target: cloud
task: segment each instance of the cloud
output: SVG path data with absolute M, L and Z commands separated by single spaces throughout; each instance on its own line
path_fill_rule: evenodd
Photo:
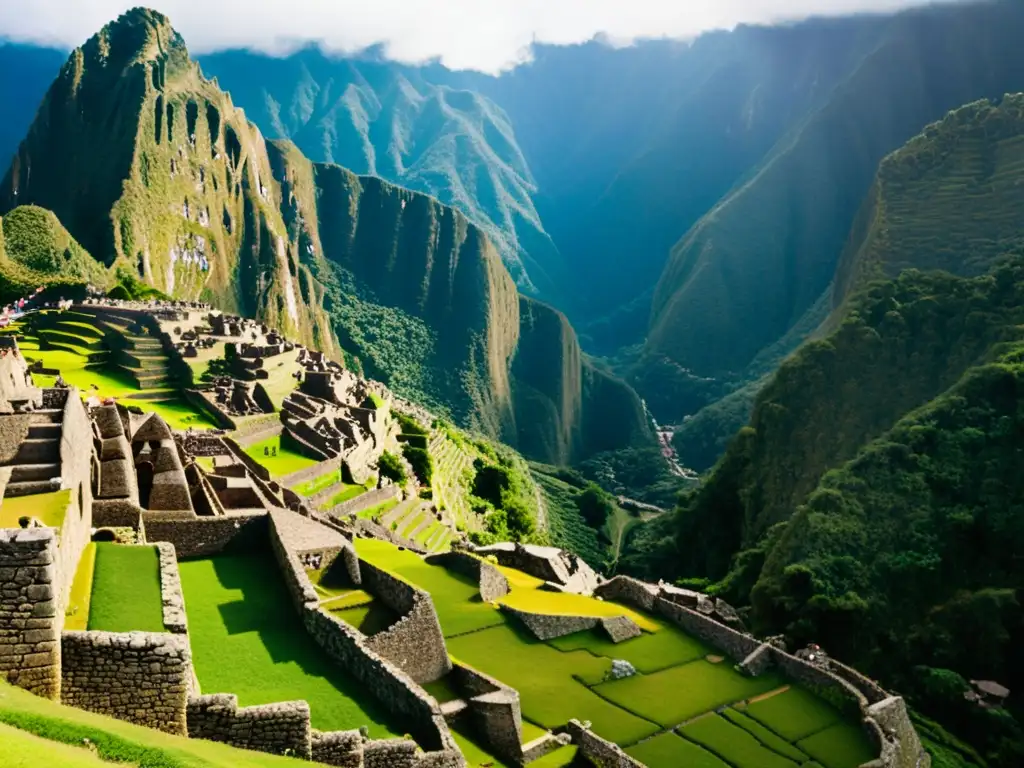
M 279 55 L 314 40 L 330 51 L 351 52 L 382 43 L 389 57 L 410 63 L 439 58 L 451 68 L 497 71 L 526 59 L 531 42 L 565 44 L 586 41 L 599 34 L 622 45 L 644 37 L 691 38 L 704 31 L 732 27 L 739 23 L 767 23 L 798 20 L 813 15 L 840 15 L 858 12 L 882 12 L 926 4 L 928 0 L 359 0 L 273 0 L 264 3 L 251 0 L 163 0 L 154 7 L 169 16 L 194 53 L 233 47 L 247 47 Z M 32 0 L 0 3 L 0 37 L 70 48 L 77 46 L 107 22 L 137 3 L 114 0 Z

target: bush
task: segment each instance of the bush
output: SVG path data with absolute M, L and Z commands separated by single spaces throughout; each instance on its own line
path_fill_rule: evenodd
M 432 461 L 426 449 L 413 446 L 407 443 L 403 445 L 403 456 L 407 459 L 421 485 L 430 486 L 432 482 L 433 470 Z
M 132 299 L 131 295 L 124 285 L 119 283 L 112 288 L 108 293 L 108 298 L 116 300 L 128 301 Z
M 576 504 L 582 516 L 589 526 L 593 528 L 600 528 L 614 511 L 614 502 L 612 497 L 592 482 L 586 486 L 585 490 L 576 497 Z
M 381 456 L 378 462 L 378 466 L 381 477 L 389 479 L 398 484 L 403 485 L 407 479 L 405 471 L 398 457 L 388 451 L 384 451 Z

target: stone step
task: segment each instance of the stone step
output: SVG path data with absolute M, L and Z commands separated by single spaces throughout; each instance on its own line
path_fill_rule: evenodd
M 63 411 L 59 409 L 51 409 L 47 410 L 37 410 L 30 413 L 30 425 L 51 424 L 61 424 L 63 417 Z
M 51 438 L 45 438 L 39 439 L 29 438 L 23 440 L 16 455 L 12 460 L 10 464 L 30 464 L 51 463 L 59 460 L 59 440 Z
M 10 466 L 11 472 L 10 482 L 28 482 L 49 481 L 50 479 L 61 475 L 61 469 L 60 464 L 54 463 L 41 463 L 37 464 L 22 464 Z
M 29 429 L 27 437 L 31 439 L 60 439 L 62 432 L 62 426 L 58 423 L 52 423 L 34 424 L 30 423 Z
M 10 498 L 48 493 L 54 490 L 57 486 L 48 481 L 16 482 L 9 482 L 6 487 L 5 492 L 5 498 Z
M 440 710 L 446 722 L 450 723 L 457 719 L 460 715 L 468 709 L 468 703 L 462 699 L 456 699 L 439 704 Z

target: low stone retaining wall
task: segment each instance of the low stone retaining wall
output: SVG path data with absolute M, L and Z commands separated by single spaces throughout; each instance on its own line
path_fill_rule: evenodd
M 187 728 L 189 737 L 221 742 L 241 748 L 282 755 L 287 754 L 311 760 L 312 747 L 309 704 L 302 700 L 239 708 L 236 696 L 230 693 L 194 697 L 187 703 Z
M 187 619 L 175 550 L 172 544 L 165 542 L 155 544 L 158 551 L 163 618 L 165 629 L 169 632 L 176 634 L 185 634 L 187 630 Z
M 491 748 L 495 755 L 513 764 L 522 764 L 523 757 L 521 705 L 518 692 L 493 678 L 462 664 L 455 664 L 452 674 L 457 688 L 466 694 L 470 718 L 477 732 Z
M 225 436 L 224 441 L 230 453 L 252 473 L 265 482 L 271 482 L 272 478 L 268 470 L 256 461 L 251 458 L 234 439 Z
M 138 505 L 127 499 L 113 499 L 109 500 L 94 500 L 92 505 L 93 527 L 131 528 L 137 531 L 142 530 L 142 510 Z
M 200 412 L 208 416 L 220 429 L 233 430 L 237 429 L 237 422 L 228 414 L 210 397 L 203 391 L 187 388 L 182 391 L 182 397 Z
M 338 457 L 328 459 L 310 467 L 298 471 L 278 479 L 276 482 L 283 487 L 291 487 L 314 479 L 322 475 L 332 471 L 340 470 L 341 461 Z M 314 507 L 321 503 L 316 501 L 317 497 L 313 497 L 309 501 Z M 330 494 L 326 496 L 329 498 Z
M 48 527 L 27 529 L 0 529 L 0 676 L 5 676 L 9 682 L 45 698 L 56 699 L 60 697 L 61 683 L 59 636 L 63 625 L 63 616 L 58 610 L 58 601 L 53 592 L 54 585 L 58 583 L 56 532 Z
M 374 595 L 402 617 L 388 629 L 367 639 L 365 646 L 399 667 L 415 681 L 422 684 L 435 681 L 446 675 L 452 668 L 439 621 L 430 595 L 361 559 L 359 563 L 362 585 L 365 590 Z
M 570 735 L 574 744 L 578 746 L 580 754 L 596 768 L 646 768 L 644 764 L 631 757 L 616 745 L 603 739 L 584 727 L 577 719 L 569 720 L 566 730 Z
M 146 512 L 143 516 L 147 539 L 156 542 L 168 542 L 174 545 L 179 558 L 208 556 L 220 552 L 237 536 L 254 532 L 267 526 L 267 514 L 263 512 L 252 514 L 233 514 L 220 517 L 190 517 L 162 516 L 158 513 Z
M 61 701 L 65 704 L 177 735 L 187 735 L 186 707 L 192 676 L 191 656 L 187 636 L 167 633 L 66 632 L 61 636 Z
M 640 581 L 633 578 L 619 575 L 599 585 L 594 591 L 594 595 L 605 599 L 624 603 L 630 606 L 650 612 L 654 610 L 654 605 L 658 595 L 658 588 Z
M 599 622 L 598 618 L 593 617 L 539 614 L 522 611 L 502 604 L 500 610 L 518 619 L 537 638 L 544 641 L 595 628 Z
M 655 601 L 655 611 L 670 620 L 685 631 L 721 651 L 736 663 L 740 663 L 761 646 L 761 641 L 751 636 L 743 634 L 704 615 L 659 597 Z
M 378 505 L 397 497 L 401 494 L 401 488 L 396 484 L 368 491 L 325 511 L 328 514 L 334 517 L 341 517 L 354 514 Z

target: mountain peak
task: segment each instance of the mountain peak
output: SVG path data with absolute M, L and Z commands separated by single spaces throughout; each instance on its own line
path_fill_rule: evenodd
M 188 54 L 183 39 L 173 28 L 169 19 L 157 11 L 141 7 L 136 7 L 125 12 L 114 21 L 105 26 L 84 44 L 81 50 L 86 61 L 101 64 L 106 70 L 117 73 L 139 62 L 155 61 L 174 56 L 187 60 Z

